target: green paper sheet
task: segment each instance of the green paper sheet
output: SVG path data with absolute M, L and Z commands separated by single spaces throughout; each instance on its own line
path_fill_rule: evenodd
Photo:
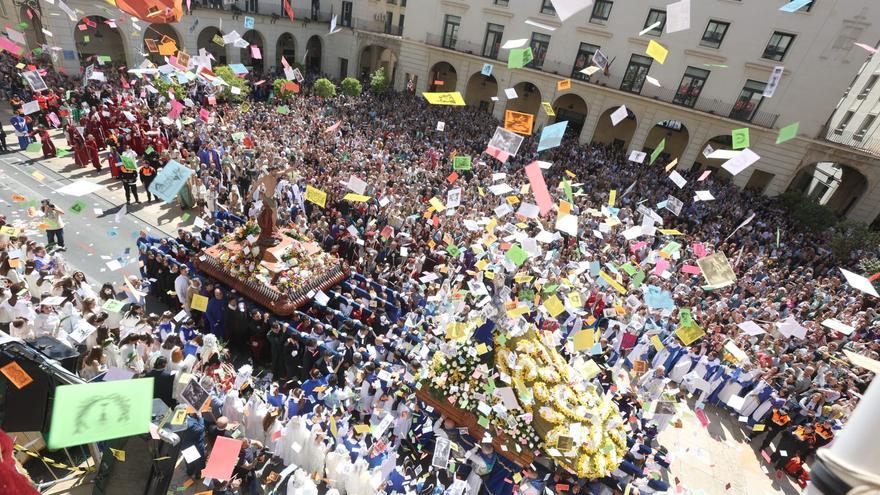
M 40 142 L 33 142 L 28 145 L 25 150 L 27 152 L 41 152 L 42 148 L 42 146 Z
M 49 449 L 55 449 L 141 434 L 148 432 L 152 413 L 153 378 L 143 378 L 130 380 L 90 383 L 60 386 L 56 388 L 48 439 Z
M 649 164 L 653 164 L 657 157 L 662 153 L 665 148 L 665 138 L 660 142 L 652 153 L 650 157 L 650 161 Z
M 510 51 L 508 61 L 508 68 L 521 68 L 533 60 L 533 55 L 531 47 L 524 47 L 526 48 L 512 49 Z
M 518 266 L 521 266 L 525 262 L 529 255 L 517 244 L 511 247 L 505 254 L 505 257 Z
M 472 165 L 471 164 L 471 156 L 455 156 L 453 163 L 453 170 L 471 170 Z
M 732 136 L 732 149 L 736 150 L 741 149 L 747 148 L 750 144 L 749 135 L 749 128 L 734 129 L 731 134 Z
M 785 142 L 796 137 L 799 129 L 799 122 L 796 122 L 780 129 L 778 136 L 776 140 L 776 144 L 780 144 Z
M 70 208 L 71 213 L 80 214 L 86 207 L 86 203 L 80 200 L 80 201 L 75 202 Z

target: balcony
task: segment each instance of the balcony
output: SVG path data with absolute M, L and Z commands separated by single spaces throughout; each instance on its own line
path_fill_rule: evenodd
M 680 104 L 675 99 L 678 88 L 659 88 L 645 81 L 640 93 L 632 93 L 628 91 L 622 91 L 628 94 L 637 94 L 647 98 L 661 101 L 704 113 L 746 122 L 759 126 L 772 129 L 775 125 L 779 115 L 760 111 L 755 112 L 748 120 L 734 103 L 730 103 L 698 96 L 693 106 Z M 462 39 L 457 39 L 452 47 L 444 47 L 443 36 L 428 33 L 424 42 L 429 45 L 478 56 L 492 62 L 504 62 L 487 57 L 482 57 L 482 46 Z M 597 72 L 590 77 L 576 78 L 582 82 L 588 84 L 593 84 L 619 91 L 622 83 L 622 76 L 613 75 L 606 77 L 601 72 Z M 531 69 L 565 78 L 571 77 L 574 64 L 545 59 L 541 69 Z M 502 50 L 499 56 L 504 57 L 506 52 Z
M 217 0 L 198 0 L 192 3 L 192 11 L 202 9 L 223 11 L 231 13 L 234 17 L 239 16 L 269 16 L 277 20 L 282 18 L 287 19 L 286 14 L 282 13 L 279 4 L 257 4 L 257 11 L 248 11 L 243 8 L 244 2 L 239 7 L 238 2 L 231 4 L 225 4 L 221 1 Z M 295 22 L 318 22 L 329 23 L 333 15 L 328 11 L 317 11 L 314 19 L 310 8 L 294 8 Z
M 402 31 L 400 26 L 396 24 L 389 25 L 388 26 L 384 20 L 375 19 L 353 18 L 352 23 L 354 28 L 363 31 L 386 34 L 393 36 L 402 36 Z
M 840 132 L 835 129 L 829 129 L 825 126 L 820 134 L 820 138 L 828 141 L 860 150 L 876 156 L 880 156 L 880 138 L 871 136 L 865 136 L 865 132 Z

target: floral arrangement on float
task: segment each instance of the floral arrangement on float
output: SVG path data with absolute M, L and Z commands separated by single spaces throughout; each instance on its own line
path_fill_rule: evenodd
M 550 458 L 558 464 L 581 478 L 594 479 L 607 476 L 619 466 L 626 451 L 625 425 L 617 406 L 610 397 L 579 375 L 552 346 L 544 342 L 532 326 L 518 336 L 496 335 L 494 348 L 486 359 L 481 357 L 473 343 L 459 339 L 448 342 L 434 355 L 432 365 L 427 373 L 426 387 L 433 397 L 443 398 L 456 408 L 474 413 L 488 432 L 505 436 L 508 448 L 517 452 L 527 451 Z M 513 389 L 518 408 L 511 408 L 496 390 L 503 387 Z

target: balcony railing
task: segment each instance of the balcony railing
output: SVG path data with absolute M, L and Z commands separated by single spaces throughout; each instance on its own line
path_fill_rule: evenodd
M 220 0 L 197 0 L 191 4 L 193 10 L 202 9 L 218 10 L 232 13 L 235 16 L 250 16 L 259 15 L 272 16 L 280 20 L 282 18 L 287 19 L 287 16 L 281 11 L 280 4 L 274 3 L 258 3 L 256 12 L 244 10 L 245 2 L 238 2 L 231 4 L 225 4 Z M 328 11 L 318 11 L 314 19 L 310 8 L 294 8 L 295 22 L 320 22 L 329 23 L 333 15 Z
M 861 150 L 867 152 L 876 156 L 880 156 L 880 138 L 875 137 L 857 132 L 838 132 L 833 129 L 829 129 L 824 126 L 820 134 L 820 138 L 839 144 Z
M 394 36 L 402 36 L 401 28 L 398 24 L 386 25 L 386 21 L 375 19 L 353 18 L 352 21 L 354 28 L 364 31 L 387 34 Z
M 693 106 L 683 104 L 675 99 L 677 88 L 659 88 L 645 81 L 639 94 L 646 97 L 674 104 L 694 110 L 731 119 L 749 122 L 762 127 L 773 128 L 779 115 L 760 111 L 754 112 L 750 119 L 746 119 L 741 115 L 748 112 L 739 112 L 735 104 L 702 97 L 698 97 Z M 470 54 L 481 56 L 482 46 L 460 39 L 456 40 L 454 46 L 444 46 L 443 36 L 429 33 L 425 39 L 426 44 Z M 540 71 L 566 78 L 571 77 L 574 64 L 545 59 Z M 612 75 L 607 77 L 596 71 L 591 77 L 585 77 L 580 80 L 589 84 L 594 84 L 620 91 L 622 76 Z M 505 56 L 505 51 L 501 51 L 499 58 Z M 482 57 L 488 60 L 496 60 L 486 57 Z

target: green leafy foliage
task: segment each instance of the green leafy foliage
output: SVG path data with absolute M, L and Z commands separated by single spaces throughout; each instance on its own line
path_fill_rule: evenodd
M 346 77 L 341 83 L 341 90 L 344 95 L 351 97 L 355 97 L 359 96 L 362 92 L 362 85 L 358 79 L 351 77 Z
M 870 226 L 862 222 L 848 221 L 839 222 L 835 227 L 835 231 L 830 241 L 830 246 L 836 257 L 843 262 L 850 261 L 868 254 L 877 255 L 878 245 L 880 245 L 880 233 L 871 230 Z
M 274 93 L 276 98 L 286 99 L 291 98 L 296 94 L 292 91 L 284 89 L 284 86 L 289 83 L 294 83 L 298 85 L 295 81 L 284 79 L 276 79 L 273 84 Z
M 318 96 L 324 98 L 334 97 L 336 94 L 336 86 L 329 80 L 325 78 L 321 78 L 316 81 L 314 85 L 314 93 Z
M 384 67 L 380 67 L 372 74 L 370 83 L 370 87 L 372 91 L 379 93 L 383 93 L 388 91 L 390 87 L 390 80 L 387 75 Z
M 171 89 L 176 99 L 181 100 L 186 97 L 186 88 L 177 82 L 170 82 L 163 77 L 156 77 L 152 83 L 154 87 L 158 90 L 160 94 L 167 97 L 169 88 Z
M 219 94 L 221 98 L 232 101 L 239 102 L 244 101 L 250 92 L 250 88 L 245 80 L 237 76 L 232 69 L 227 66 L 217 66 L 212 71 L 228 85 L 222 85 Z M 235 87 L 240 90 L 240 94 L 233 94 L 230 88 Z
M 782 194 L 779 198 L 783 205 L 788 211 L 791 218 L 797 228 L 801 230 L 816 233 L 821 232 L 835 225 L 837 218 L 833 211 L 826 206 L 820 204 L 814 200 L 803 194 L 795 191 L 790 191 Z

